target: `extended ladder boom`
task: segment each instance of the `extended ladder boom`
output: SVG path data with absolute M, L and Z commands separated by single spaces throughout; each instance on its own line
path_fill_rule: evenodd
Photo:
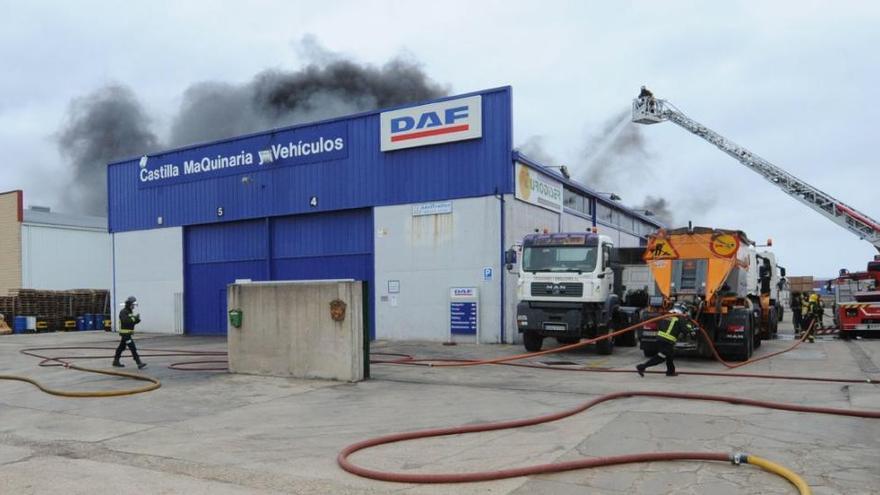
M 724 137 L 685 115 L 667 101 L 655 98 L 650 91 L 643 88 L 641 94 L 633 102 L 633 122 L 644 124 L 653 124 L 668 120 L 709 142 L 744 165 L 756 172 L 794 198 L 810 207 L 832 221 L 872 244 L 880 251 L 880 225 L 877 221 L 801 180 L 743 147 Z

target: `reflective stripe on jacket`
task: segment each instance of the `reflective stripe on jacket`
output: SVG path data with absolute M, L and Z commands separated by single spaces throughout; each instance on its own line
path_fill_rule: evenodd
M 677 337 L 678 333 L 675 329 L 678 322 L 678 317 L 673 317 L 667 320 L 668 324 L 666 325 L 665 329 L 658 331 L 657 336 L 665 339 L 673 343 L 677 342 Z
M 133 315 L 132 310 L 126 307 L 122 309 L 119 315 L 119 334 L 130 334 L 134 332 L 134 326 L 140 322 L 140 315 Z

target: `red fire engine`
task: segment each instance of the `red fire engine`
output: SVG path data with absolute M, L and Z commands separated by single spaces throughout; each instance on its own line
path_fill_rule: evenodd
M 873 262 L 868 263 L 867 271 L 861 272 L 848 272 L 842 269 L 840 276 L 836 281 L 836 301 L 837 311 L 835 315 L 838 325 L 840 338 L 845 339 L 856 336 L 880 336 L 880 255 L 876 255 Z

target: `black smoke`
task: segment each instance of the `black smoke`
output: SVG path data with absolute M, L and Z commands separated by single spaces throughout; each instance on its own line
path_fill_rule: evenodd
M 72 101 L 66 120 L 58 134 L 57 145 L 62 156 L 70 161 L 74 172 L 73 181 L 63 195 L 63 205 L 66 211 L 106 215 L 106 165 L 114 160 L 133 157 L 164 149 L 235 136 L 284 126 L 445 96 L 450 90 L 431 79 L 418 62 L 408 58 L 397 57 L 380 66 L 361 64 L 324 49 L 308 35 L 297 44 L 297 49 L 308 61 L 301 69 L 288 71 L 274 69 L 259 72 L 247 83 L 235 84 L 219 81 L 204 81 L 193 84 L 184 91 L 180 109 L 172 119 L 167 141 L 160 142 L 143 107 L 132 90 L 121 85 L 112 85 Z
M 250 83 L 236 86 L 217 82 L 198 83 L 186 90 L 182 107 L 172 126 L 170 145 L 176 146 L 230 137 L 266 129 L 322 119 L 445 96 L 448 90 L 432 81 L 417 63 L 402 59 L 394 59 L 379 67 L 359 64 L 352 61 L 333 58 L 319 62 L 312 63 L 297 71 L 267 70 L 256 75 Z
M 107 212 L 106 189 L 106 166 L 109 162 L 145 153 L 156 148 L 157 138 L 150 128 L 150 120 L 132 91 L 124 86 L 112 85 L 97 90 L 86 96 L 73 100 L 69 106 L 67 118 L 57 136 L 57 142 L 61 155 L 69 161 L 73 171 L 73 183 L 62 192 L 61 201 L 66 210 L 88 214 L 105 216 Z
M 642 204 L 638 209 L 651 213 L 668 226 L 675 226 L 675 217 L 673 214 L 668 201 L 661 197 L 656 197 L 651 195 L 647 195 Z
M 520 152 L 541 164 L 549 166 L 557 166 L 557 161 L 546 149 L 543 136 L 532 136 L 517 147 Z

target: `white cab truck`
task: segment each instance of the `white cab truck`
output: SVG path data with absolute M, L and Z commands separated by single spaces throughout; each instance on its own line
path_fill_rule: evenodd
M 633 325 L 642 320 L 651 295 L 655 294 L 655 286 L 650 271 L 642 259 L 644 248 L 615 248 L 610 237 L 593 233 L 569 233 L 529 234 L 522 240 L 520 256 L 515 250 L 507 251 L 508 270 L 518 267 L 518 299 L 516 323 L 527 350 L 533 352 L 541 350 L 545 338 L 552 337 L 562 344 L 574 343 L 583 338 L 593 338 Z M 614 345 L 636 346 L 635 331 L 610 339 L 602 340 L 596 344 L 598 354 L 611 354 Z
M 786 269 L 777 263 L 776 255 L 772 252 L 767 250 L 756 253 L 756 259 L 759 264 L 758 289 L 758 294 L 770 294 L 770 299 L 769 306 L 775 309 L 777 323 L 783 321 L 784 315 L 784 307 L 789 304 L 789 297 L 786 276 Z M 774 327 L 771 332 L 775 334 L 777 329 Z

